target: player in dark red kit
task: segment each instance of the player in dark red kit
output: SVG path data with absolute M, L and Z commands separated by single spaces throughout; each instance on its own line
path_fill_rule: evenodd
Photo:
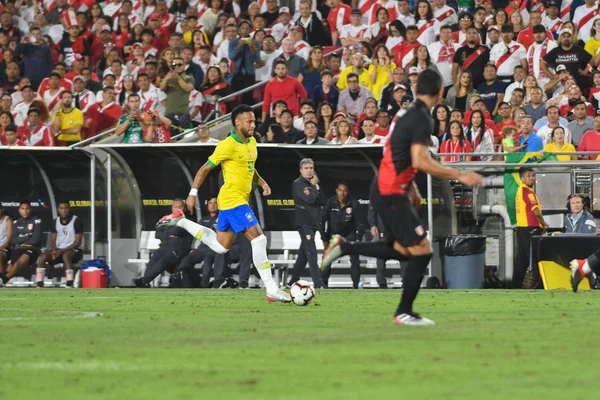
M 403 279 L 403 291 L 400 303 L 392 319 L 396 324 L 416 326 L 434 325 L 434 322 L 413 312 L 413 303 L 417 295 L 427 267 L 432 256 L 431 244 L 416 212 L 421 200 L 420 194 L 413 180 L 418 171 L 426 173 L 439 178 L 457 180 L 463 184 L 471 187 L 482 184 L 482 176 L 473 172 L 463 172 L 443 166 L 429 157 L 430 136 L 433 129 L 433 119 L 430 111 L 439 101 L 443 92 L 442 81 L 438 73 L 431 70 L 425 70 L 419 76 L 417 83 L 417 100 L 391 128 L 391 134 L 386 144 L 378 175 L 371 186 L 370 198 L 372 206 L 384 222 L 385 229 L 390 235 L 385 241 L 365 242 L 348 242 L 338 235 L 331 238 L 328 253 L 324 256 L 321 268 L 326 269 L 330 267 L 331 263 L 343 255 L 354 254 L 386 259 L 394 259 L 408 262 Z

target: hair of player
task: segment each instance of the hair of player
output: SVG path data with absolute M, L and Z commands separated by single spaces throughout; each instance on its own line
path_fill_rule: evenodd
M 173 199 L 173 203 L 177 201 L 179 201 L 184 202 L 183 198 L 180 198 L 178 197 Z
M 519 175 L 522 177 L 525 173 L 530 172 L 534 173 L 534 170 L 532 168 L 528 167 L 522 167 L 519 172 Z
M 70 206 L 70 202 L 68 200 L 64 199 L 59 199 L 61 200 L 58 200 L 56 204 L 57 204 L 57 208 L 62 204 L 66 204 L 69 208 Z
M 237 106 L 232 110 L 231 115 L 231 121 L 235 128 L 235 122 L 240 114 L 246 113 L 249 112 L 253 112 L 253 108 L 245 104 L 242 104 Z
M 417 82 L 416 89 L 417 94 L 424 95 L 433 96 L 437 95 L 442 87 L 442 81 L 440 75 L 436 72 L 430 69 L 426 69 L 419 74 Z
M 336 188 L 340 186 L 341 185 L 345 186 L 349 191 L 349 186 L 347 181 L 341 181 L 337 183 Z

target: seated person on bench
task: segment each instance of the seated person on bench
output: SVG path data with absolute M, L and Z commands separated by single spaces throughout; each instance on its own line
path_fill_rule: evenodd
M 45 265 L 48 264 L 54 266 L 59 263 L 63 263 L 67 281 L 66 283 L 67 287 L 73 287 L 73 265 L 79 262 L 83 257 L 83 251 L 80 247 L 82 243 L 84 229 L 82 220 L 74 215 L 70 215 L 70 206 L 68 202 L 63 201 L 58 204 L 57 210 L 59 215 L 52 226 L 51 235 L 50 251 L 46 251 L 41 254 L 38 261 L 38 266 L 36 274 L 37 286 L 44 287 Z
M 597 230 L 595 218 L 587 209 L 587 200 L 582 194 L 573 194 L 567 197 L 567 208 L 569 212 L 565 219 L 565 234 L 596 234 L 598 230 Z
M 165 271 L 169 267 L 175 267 L 185 255 L 189 252 L 193 237 L 185 229 L 175 226 L 160 225 L 156 230 L 155 237 L 160 240 L 159 249 L 153 253 L 148 263 L 143 278 L 138 278 L 133 280 L 134 286 L 142 288 L 147 288 L 154 279 Z M 181 198 L 175 198 L 172 204 L 172 212 L 185 209 L 185 203 Z
M 13 247 L 7 273 L 2 276 L 2 283 L 5 284 L 12 278 L 18 274 L 20 270 L 34 265 L 41 251 L 42 229 L 42 220 L 31 214 L 31 205 L 29 201 L 22 201 L 19 206 L 18 210 L 21 217 L 14 223 L 12 233 L 12 243 Z
M 213 267 L 217 254 L 203 243 L 197 248 L 193 250 L 183 258 L 177 269 L 177 273 L 188 274 L 195 265 L 203 262 L 201 288 L 208 288 Z M 204 226 L 216 231 L 216 225 L 218 216 L 217 197 L 211 197 L 207 203 L 207 213 L 203 215 L 199 223 Z M 218 276 L 223 276 L 224 268 L 224 262 L 221 262 L 218 267 L 215 264 L 215 278 Z
M 9 259 L 10 259 L 10 248 L 12 236 L 13 221 L 9 216 L 4 213 L 4 208 L 0 202 L 0 287 L 3 286 L 4 281 L 3 278 L 6 271 L 6 267 Z

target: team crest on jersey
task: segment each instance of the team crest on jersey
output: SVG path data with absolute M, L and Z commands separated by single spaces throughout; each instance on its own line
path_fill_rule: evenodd
M 74 120 L 72 119 L 71 120 L 70 118 L 69 123 L 71 126 L 74 122 Z
M 310 193 L 310 192 L 309 188 L 305 187 L 303 191 L 305 195 L 309 195 Z
M 346 212 L 347 214 L 351 214 L 352 213 L 352 209 L 353 208 L 350 207 L 346 208 Z
M 253 217 L 251 213 L 246 213 L 245 215 L 248 221 L 251 222 L 253 221 Z
M 34 226 L 33 224 L 28 224 L 27 228 L 29 229 L 27 230 L 32 230 Z
M 420 225 L 415 228 L 415 231 L 418 236 L 422 236 L 424 233 L 425 232 L 423 227 L 421 226 L 423 225 Z

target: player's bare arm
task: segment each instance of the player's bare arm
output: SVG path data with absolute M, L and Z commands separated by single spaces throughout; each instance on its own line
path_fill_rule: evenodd
M 426 145 L 419 143 L 413 143 L 411 146 L 411 156 L 413 168 L 439 178 L 446 179 L 456 180 L 470 187 L 481 185 L 483 181 L 482 176 L 474 172 L 461 172 L 455 169 L 443 166 L 438 162 L 432 159 L 429 154 L 429 149 Z
M 253 182 L 262 188 L 264 197 L 265 196 L 270 196 L 271 194 L 271 189 L 269 185 L 266 182 L 259 174 L 255 169 L 254 177 L 253 178 Z
M 195 177 L 193 182 L 191 191 L 186 200 L 186 205 L 190 213 L 194 213 L 196 202 L 197 192 L 198 188 L 202 185 L 208 175 L 214 168 L 209 162 L 206 162 L 198 171 Z

